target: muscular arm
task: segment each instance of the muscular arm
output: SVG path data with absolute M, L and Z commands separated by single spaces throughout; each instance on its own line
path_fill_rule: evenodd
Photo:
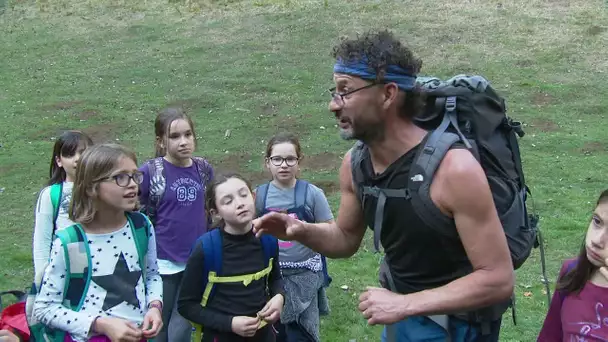
M 324 223 L 305 223 L 305 229 L 298 233 L 296 240 L 319 253 L 331 258 L 347 258 L 356 253 L 360 245 L 365 232 L 365 226 L 361 206 L 355 192 L 352 180 L 350 162 L 350 152 L 348 152 L 343 159 L 340 169 L 339 175 L 341 196 L 339 209 L 337 218 L 337 222 L 331 221 Z
M 455 149 L 450 151 L 442 161 L 431 189 L 431 195 L 438 194 L 434 199 L 442 209 L 450 213 L 454 218 L 458 233 L 468 257 L 473 267 L 473 272 L 446 285 L 438 288 L 403 296 L 405 316 L 443 313 L 482 307 L 506 300 L 512 294 L 514 283 L 514 271 L 505 235 L 498 217 L 487 180 L 482 168 L 470 152 L 466 150 Z

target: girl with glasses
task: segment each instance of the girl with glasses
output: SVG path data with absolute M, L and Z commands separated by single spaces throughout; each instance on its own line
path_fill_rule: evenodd
M 277 341 L 319 341 L 319 316 L 329 312 L 325 289 L 331 281 L 327 269 L 325 257 L 303 245 L 294 241 L 279 241 L 279 262 L 285 285 L 285 302 L 281 317 L 280 324 L 276 324 L 278 332 Z M 256 188 L 256 213 L 258 217 L 270 211 L 283 211 L 300 220 L 311 222 L 333 222 L 333 215 L 323 191 L 315 185 L 297 178 L 302 157 L 301 147 L 298 138 L 292 134 L 282 133 L 270 139 L 266 148 L 265 165 L 272 175 L 271 181 Z
M 143 179 L 141 172 L 137 170 L 136 158 L 133 152 L 117 144 L 103 144 L 87 148 L 77 166 L 69 217 L 75 224 L 57 233 L 58 238 L 53 242 L 49 264 L 45 270 L 40 293 L 36 298 L 33 311 L 35 317 L 43 327 L 33 326 L 32 333 L 37 339 L 45 340 L 51 336 L 53 341 L 123 341 L 138 342 L 156 337 L 162 326 L 162 281 L 157 268 L 155 235 L 153 227 L 146 216 L 136 211 L 138 204 L 138 188 Z

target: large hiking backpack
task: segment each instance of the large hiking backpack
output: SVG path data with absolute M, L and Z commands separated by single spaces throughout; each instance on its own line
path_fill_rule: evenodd
M 148 203 L 142 203 L 140 211 L 148 216 L 154 226 L 156 223 L 156 213 L 160 202 L 165 192 L 166 186 L 166 178 L 164 174 L 164 170 L 163 157 L 158 157 L 149 160 L 146 162 L 149 172 L 150 180 L 148 200 Z M 206 159 L 199 157 L 192 157 L 193 162 L 197 169 L 203 189 L 210 182 L 213 177 L 213 169 Z M 209 223 L 211 222 L 209 217 L 208 219 Z
M 265 234 L 260 237 L 260 242 L 262 247 L 264 258 L 264 268 L 256 273 L 226 276 L 222 267 L 223 264 L 222 235 L 219 227 L 207 232 L 198 239 L 194 244 L 202 244 L 202 248 L 204 255 L 204 268 L 202 272 L 204 276 L 202 284 L 203 295 L 201 302 L 201 306 L 205 307 L 214 295 L 217 283 L 237 283 L 242 282 L 246 287 L 255 280 L 259 280 L 265 277 L 267 294 L 269 294 L 268 278 L 273 266 L 273 260 L 278 259 L 278 241 L 274 236 Z M 193 341 L 202 341 L 204 327 L 200 324 L 191 321 L 194 329 Z M 267 323 L 263 320 L 260 328 Z
M 55 233 L 57 238 L 61 240 L 64 253 L 67 272 L 66 280 L 63 292 L 64 299 L 63 304 L 66 308 L 69 308 L 74 311 L 80 311 L 84 303 L 84 299 L 91 281 L 93 266 L 89 246 L 87 242 L 86 234 L 80 224 L 75 224 Z M 151 228 L 147 218 L 142 214 L 138 212 L 126 212 L 138 254 L 138 260 L 141 270 L 143 279 L 145 279 L 146 265 L 146 256 L 148 249 L 149 234 Z M 31 334 L 30 341 L 63 342 L 66 335 L 66 332 L 51 328 L 39 322 L 32 315 L 27 319 Z M 74 294 L 78 298 L 69 298 L 69 294 Z M 80 266 L 77 270 L 73 266 Z
M 540 246 L 544 274 L 544 251 L 541 243 L 540 232 L 537 228 L 538 215 L 529 213 L 526 205 L 530 191 L 525 181 L 517 136 L 523 137 L 524 133 L 520 123 L 513 120 L 506 115 L 506 107 L 504 99 L 494 90 L 486 79 L 480 76 L 458 75 L 445 81 L 432 77 L 419 77 L 416 82 L 423 88 L 426 103 L 424 112 L 413 120 L 417 125 L 429 131 L 418 150 L 410 169 L 408 185 L 406 189 L 381 189 L 362 185 L 363 175 L 360 165 L 365 147 L 362 142 L 357 142 L 351 150 L 351 164 L 353 180 L 357 186 L 356 190 L 362 204 L 367 195 L 378 197 L 374 226 L 374 246 L 378 250 L 385 201 L 389 197 L 400 197 L 410 199 L 413 207 L 419 217 L 446 237 L 455 238 L 459 237 L 453 219 L 444 215 L 433 203 L 430 196 L 431 183 L 441 161 L 450 148 L 456 143 L 462 143 L 469 149 L 480 163 L 486 175 L 507 240 L 514 268 L 519 269 L 530 255 L 532 249 Z
M 379 231 L 381 226 L 385 201 L 387 197 L 405 197 L 410 199 L 416 212 L 427 224 L 446 236 L 457 237 L 457 233 L 453 219 L 446 216 L 434 205 L 430 197 L 430 185 L 441 161 L 450 148 L 457 142 L 463 143 L 477 158 L 486 174 L 503 228 L 507 237 L 514 268 L 518 269 L 528 257 L 533 247 L 538 245 L 537 236 L 536 219 L 527 212 L 526 203 L 529 190 L 525 182 L 516 134 L 522 137 L 524 133 L 519 122 L 515 122 L 506 116 L 505 100 L 499 96 L 485 79 L 479 76 L 471 77 L 460 75 L 446 81 L 442 81 L 436 78 L 419 78 L 418 81 L 425 90 L 426 98 L 425 112 L 415 119 L 416 124 L 429 131 L 418 150 L 410 170 L 408 186 L 404 190 L 368 188 L 362 185 L 362 172 L 360 166 L 364 145 L 358 141 L 351 151 L 351 160 L 354 184 L 358 184 L 357 191 L 359 197 L 363 200 L 363 196 L 370 195 L 379 197 L 376 213 L 375 231 Z M 374 243 L 378 251 L 379 232 L 375 232 Z

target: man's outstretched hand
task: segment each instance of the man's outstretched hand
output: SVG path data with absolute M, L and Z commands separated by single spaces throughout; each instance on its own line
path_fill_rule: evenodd
M 293 218 L 287 214 L 276 212 L 270 212 L 260 217 L 253 220 L 253 231 L 258 238 L 263 234 L 267 234 L 272 235 L 281 240 L 287 241 L 296 239 L 294 238 L 304 230 L 304 223 L 301 221 Z

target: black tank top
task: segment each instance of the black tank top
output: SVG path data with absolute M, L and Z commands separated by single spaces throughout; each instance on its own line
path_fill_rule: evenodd
M 396 287 L 399 293 L 405 294 L 442 286 L 471 272 L 472 267 L 460 240 L 456 238 L 448 238 L 425 224 L 421 218 L 417 216 L 411 204 L 410 199 L 390 197 L 386 199 L 384 214 L 384 222 L 381 232 L 380 240 L 385 251 Z M 364 148 L 362 157 L 363 185 L 394 189 L 402 189 L 407 187 L 409 170 L 419 146 L 416 146 L 394 162 L 381 174 L 374 174 L 368 149 Z M 373 196 L 365 196 L 363 206 L 365 222 L 373 231 L 377 197 Z

